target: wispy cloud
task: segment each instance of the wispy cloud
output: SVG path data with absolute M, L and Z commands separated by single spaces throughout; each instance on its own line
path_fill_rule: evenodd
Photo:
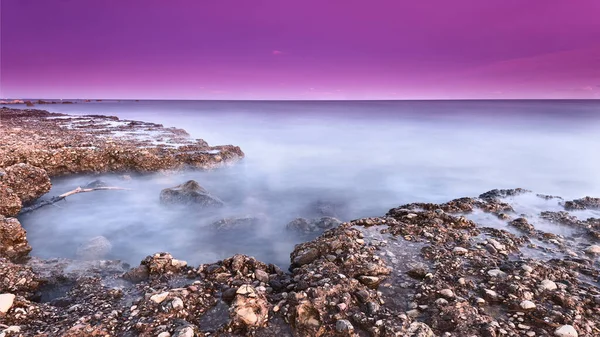
M 284 53 L 283 51 L 277 50 L 273 50 L 272 53 L 272 55 L 277 56 L 283 55 Z

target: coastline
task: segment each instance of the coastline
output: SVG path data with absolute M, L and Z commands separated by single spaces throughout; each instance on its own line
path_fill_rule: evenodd
M 380 217 L 355 220 L 326 231 L 316 239 L 298 245 L 290 255 L 292 266 L 289 272 L 242 255 L 199 266 L 190 266 L 166 253 L 151 255 L 133 269 L 117 261 L 82 261 L 30 258 L 24 230 L 15 218 L 0 218 L 2 234 L 0 268 L 8 276 L 0 281 L 1 305 L 13 295 L 6 313 L 0 313 L 4 325 L 18 326 L 22 335 L 73 336 L 107 335 L 122 336 L 242 336 L 246 335 L 341 336 L 500 336 L 504 335 L 563 336 L 556 332 L 577 330 L 581 336 L 600 334 L 600 301 L 598 256 L 592 247 L 600 236 L 600 221 L 595 219 L 580 220 L 562 212 L 547 212 L 546 218 L 584 233 L 577 240 L 537 229 L 516 211 L 507 199 L 531 192 L 517 189 L 492 191 L 475 198 L 462 198 L 443 204 L 409 204 L 395 208 Z M 0 182 L 5 205 L 31 202 L 48 191 L 51 177 L 78 173 L 145 172 L 191 168 L 210 169 L 233 163 L 245 156 L 239 147 L 230 145 L 210 147 L 203 140 L 191 140 L 184 130 L 104 116 L 73 116 L 36 110 L 1 109 L 0 168 L 4 168 Z M 469 220 L 463 215 L 483 211 L 519 229 L 521 235 Z M 598 208 L 598 199 L 589 198 L 564 203 L 565 212 L 573 208 Z M 546 260 L 530 251 L 551 253 L 557 257 Z M 13 205 L 4 215 L 16 215 Z

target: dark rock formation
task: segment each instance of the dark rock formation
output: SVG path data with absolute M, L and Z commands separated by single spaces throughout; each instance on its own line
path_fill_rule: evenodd
M 195 181 L 191 180 L 183 184 L 170 188 L 163 189 L 160 194 L 160 200 L 162 204 L 170 205 L 174 204 L 179 205 L 191 205 L 203 208 L 212 208 L 221 207 L 225 204 L 221 200 L 216 197 L 211 195 Z

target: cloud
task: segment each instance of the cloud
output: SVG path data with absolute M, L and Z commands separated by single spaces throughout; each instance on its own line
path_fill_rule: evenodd
M 277 56 L 285 54 L 282 51 L 278 50 L 273 50 L 272 53 L 272 55 Z

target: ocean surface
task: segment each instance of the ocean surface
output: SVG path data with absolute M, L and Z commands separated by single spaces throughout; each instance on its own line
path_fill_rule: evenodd
M 333 203 L 341 220 L 383 215 L 392 207 L 411 202 L 444 202 L 457 197 L 476 196 L 491 189 L 523 187 L 538 193 L 557 195 L 570 199 L 588 195 L 600 197 L 600 157 L 596 154 L 600 143 L 600 101 L 558 101 L 551 101 L 260 101 L 112 101 L 35 106 L 53 112 L 114 115 L 124 119 L 142 120 L 186 129 L 194 138 L 202 138 L 212 145 L 232 144 L 240 146 L 247 157 L 233 167 L 209 172 L 186 172 L 170 175 L 153 175 L 128 182 L 133 192 L 96 192 L 73 196 L 64 204 L 36 212 L 23 219 L 35 255 L 47 257 L 72 256 L 78 244 L 95 235 L 107 236 L 113 245 L 111 256 L 136 264 L 145 256 L 158 251 L 167 251 L 192 263 L 209 262 L 238 253 L 253 255 L 265 261 L 286 265 L 294 245 L 304 239 L 286 233 L 285 224 L 299 216 L 310 216 L 310 205 L 319 201 Z M 188 179 L 194 179 L 229 205 L 221 214 L 203 215 L 161 207 L 157 199 L 161 189 L 181 183 Z M 231 216 L 258 216 L 260 224 L 251 234 L 235 231 L 216 237 L 210 233 L 207 225 L 219 218 Z M 60 194 L 95 178 L 86 176 L 56 179 L 50 195 Z M 112 183 L 120 183 L 119 177 L 105 176 Z

